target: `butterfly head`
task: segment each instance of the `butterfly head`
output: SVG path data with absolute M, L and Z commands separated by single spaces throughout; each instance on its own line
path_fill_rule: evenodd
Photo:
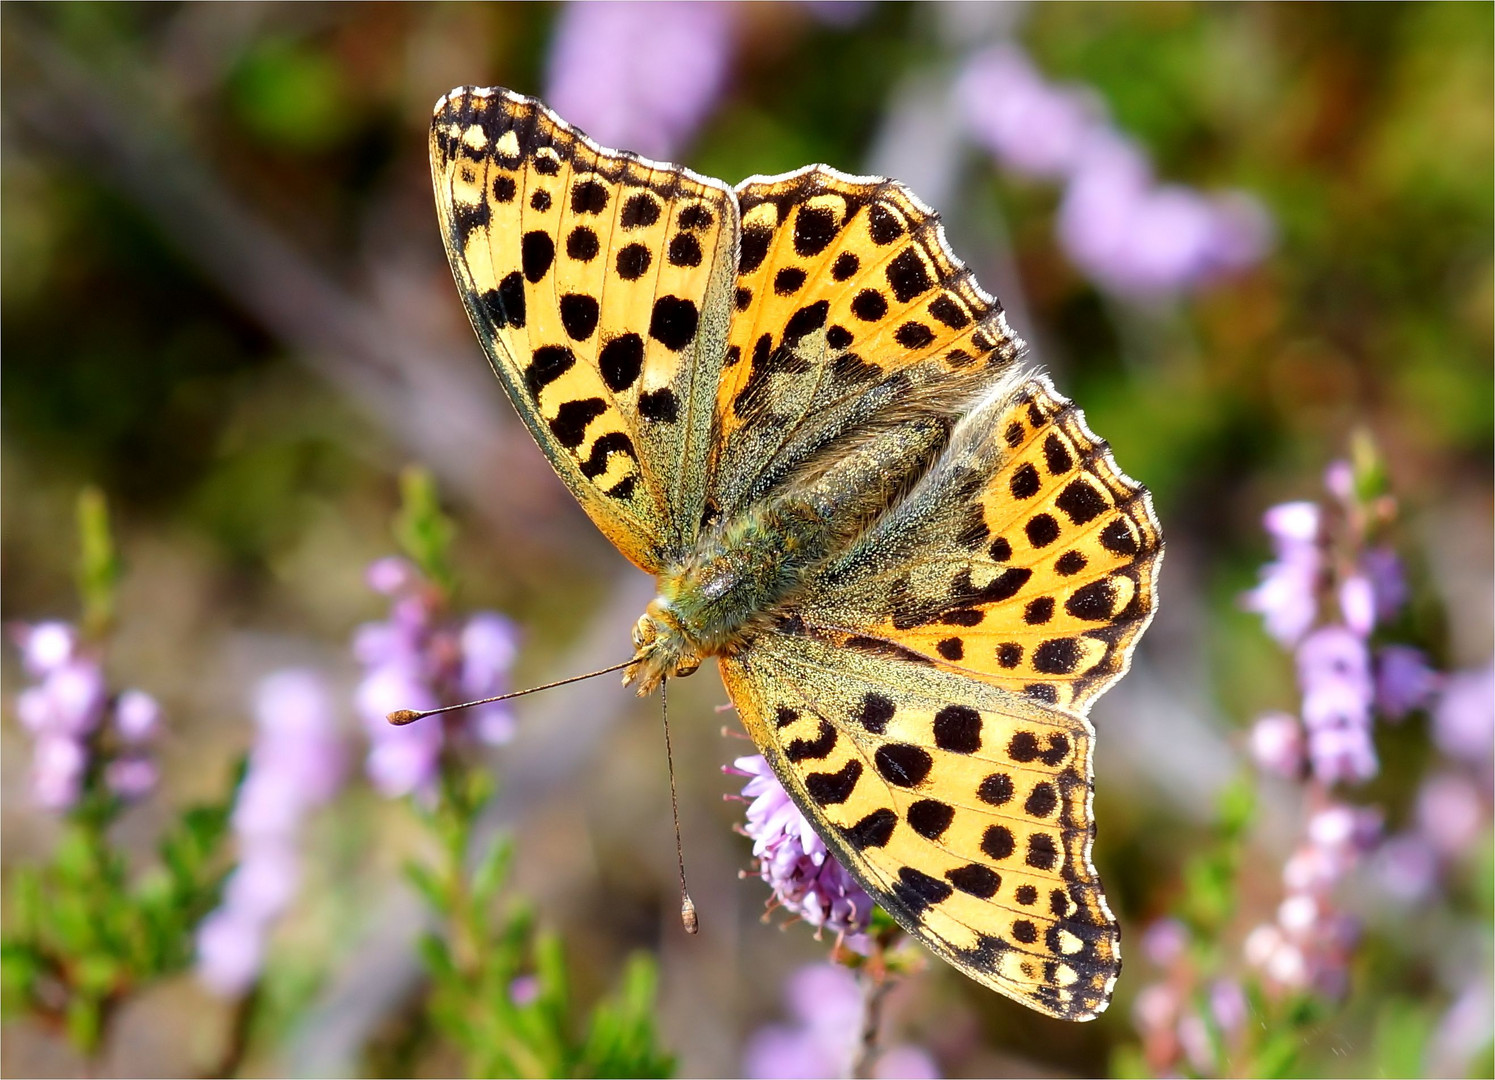
M 624 685 L 635 685 L 642 697 L 657 688 L 663 679 L 684 677 L 696 672 L 702 661 L 702 656 L 689 640 L 669 603 L 661 598 L 655 598 L 635 625 L 632 636 L 636 652 L 633 663 L 625 669 Z

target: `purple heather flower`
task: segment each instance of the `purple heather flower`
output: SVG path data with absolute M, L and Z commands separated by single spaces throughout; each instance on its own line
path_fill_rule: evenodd
M 1410 594 L 1402 562 L 1398 555 L 1389 547 L 1376 547 L 1365 551 L 1360 557 L 1360 565 L 1370 584 L 1374 602 L 1376 622 L 1384 624 L 1394 620 L 1406 603 Z
M 139 690 L 128 690 L 120 695 L 115 707 L 115 727 L 123 741 L 133 744 L 146 743 L 154 737 L 159 727 L 161 710 L 159 705 L 151 695 Z
M 1351 575 L 1341 582 L 1338 593 L 1342 617 L 1347 627 L 1362 638 L 1369 637 L 1376 623 L 1377 610 L 1374 591 L 1370 579 L 1362 575 Z
M 237 866 L 227 879 L 224 890 L 224 906 L 263 926 L 286 910 L 294 899 L 300 882 L 301 872 L 293 834 L 249 843 Z
M 642 3 L 633 0 L 612 3 L 574 2 L 567 4 L 557 20 L 547 66 L 546 100 L 557 112 L 606 145 L 626 148 L 657 159 L 674 155 L 693 136 L 725 89 L 733 49 L 734 13 L 730 5 L 681 2 Z
M 813 1078 L 848 1075 L 856 1051 L 861 1022 L 863 995 L 855 974 L 837 964 L 816 964 L 799 969 L 786 983 L 786 1001 L 793 1023 L 766 1026 L 751 1036 L 744 1050 L 744 1075 L 755 1078 Z M 890 1046 L 873 1063 L 872 1076 L 882 1078 L 938 1078 L 941 1074 L 932 1057 L 922 1049 L 905 1044 Z
M 365 770 L 376 787 L 388 797 L 431 792 L 447 738 L 471 736 L 491 746 L 510 742 L 514 731 L 512 715 L 503 704 L 484 705 L 455 716 L 395 728 L 386 721 L 388 713 L 401 709 L 421 710 L 500 695 L 508 689 L 508 672 L 517 650 L 517 634 L 511 622 L 494 612 L 477 612 L 461 622 L 443 614 L 438 595 L 409 561 L 394 556 L 373 563 L 366 574 L 371 587 L 392 599 L 390 615 L 385 621 L 365 624 L 355 632 L 351 649 L 366 671 L 355 692 L 355 706 L 371 742 Z
M 306 814 L 334 797 L 345 772 L 345 754 L 331 694 L 319 675 L 307 670 L 285 670 L 265 677 L 255 694 L 256 739 L 231 819 L 239 844 L 239 863 L 225 884 L 222 905 L 197 927 L 197 968 L 200 979 L 215 993 L 233 997 L 246 991 L 258 977 L 270 926 L 293 902 L 301 877 L 296 841 Z
M 1025 54 L 1011 43 L 991 47 L 971 59 L 956 84 L 955 97 L 973 139 L 993 154 L 1001 166 L 1026 175 L 1063 180 L 1074 170 L 1088 135 L 1103 122 L 1095 96 L 1078 88 L 1052 85 L 1039 74 Z
M 1417 798 L 1416 819 L 1420 831 L 1441 856 L 1451 859 L 1465 853 L 1482 833 L 1486 822 L 1487 810 L 1479 788 L 1465 776 L 1449 771 L 1432 776 L 1423 782 Z
M 33 799 L 42 808 L 56 812 L 71 809 L 82 795 L 92 753 L 102 744 L 94 737 L 101 729 L 110 728 L 129 748 L 116 760 L 104 762 L 103 777 L 106 785 L 118 798 L 139 799 L 155 787 L 156 767 L 142 751 L 159 724 L 159 708 L 153 698 L 138 690 L 125 690 L 112 704 L 98 653 L 82 646 L 77 630 L 65 622 L 53 621 L 14 627 L 11 635 L 20 647 L 26 671 L 39 681 L 18 693 L 15 706 L 21 723 L 36 739 L 30 777 Z
M 1214 981 L 1209 987 L 1208 996 L 1210 1011 L 1219 1027 L 1227 1034 L 1232 1034 L 1241 1030 L 1248 1018 L 1250 1009 L 1249 1002 L 1240 983 L 1232 979 L 1225 978 Z
M 749 778 L 741 793 L 749 803 L 744 831 L 754 842 L 753 852 L 761 878 L 772 888 L 776 901 L 818 930 L 823 928 L 848 937 L 848 946 L 863 950 L 862 935 L 870 920 L 873 904 L 871 898 L 831 854 L 786 793 L 762 755 L 737 758 L 732 771 Z
M 82 785 L 88 762 L 88 753 L 79 741 L 66 735 L 44 733 L 37 741 L 33 755 L 30 778 L 32 796 L 37 805 L 46 810 L 59 811 L 71 808 L 82 794 Z
M 1439 749 L 1449 756 L 1488 768 L 1495 739 L 1495 663 L 1480 669 L 1461 671 L 1448 676 L 1433 714 L 1433 739 Z
M 1377 712 L 1389 720 L 1400 720 L 1412 712 L 1426 707 L 1434 697 L 1440 684 L 1440 675 L 1430 667 L 1422 650 L 1404 645 L 1388 645 L 1377 650 L 1375 657 L 1375 699 Z
M 17 628 L 15 636 L 22 650 L 23 662 L 28 672 L 35 676 L 45 676 L 73 658 L 78 645 L 77 631 L 70 625 L 56 620 Z
M 1270 713 L 1259 718 L 1252 727 L 1249 738 L 1251 754 L 1258 767 L 1266 772 L 1289 779 L 1301 777 L 1305 759 L 1305 742 L 1302 726 L 1296 718 L 1285 713 Z
M 1260 259 L 1269 243 L 1268 217 L 1259 204 L 1242 192 L 1215 199 L 1180 185 L 1155 185 L 1145 155 L 1128 140 L 1111 131 L 1093 131 L 1078 152 L 1072 178 L 1059 207 L 1059 238 L 1075 263 L 1103 287 L 1120 294 L 1143 298 L 1166 295 L 1207 282 L 1223 273 L 1248 266 Z
M 1319 509 L 1314 503 L 1301 502 L 1278 505 L 1264 514 L 1264 524 L 1273 541 L 1276 560 L 1263 568 L 1260 585 L 1243 597 L 1243 607 L 1263 616 L 1268 634 L 1285 646 L 1293 646 L 1315 621 L 1318 608 L 1317 590 L 1323 570 L 1323 557 L 1318 545 L 1320 522 Z
M 1482 1056 L 1487 1053 L 1495 1034 L 1492 1017 L 1495 1013 L 1489 974 L 1487 970 L 1477 975 L 1465 986 L 1443 1017 L 1428 1043 L 1427 1076 L 1471 1076 Z
M 236 997 L 249 990 L 257 979 L 263 962 L 264 944 L 263 927 L 257 919 L 229 908 L 220 908 L 206 917 L 198 927 L 196 937 L 198 976 L 209 989 L 222 997 Z
M 521 975 L 512 980 L 509 986 L 509 995 L 510 1001 L 515 1007 L 522 1008 L 538 1000 L 541 988 L 538 977 L 534 975 Z
M 1182 956 L 1188 944 L 1188 932 L 1182 923 L 1174 918 L 1162 918 L 1150 924 L 1144 933 L 1141 944 L 1143 953 L 1151 963 L 1160 968 L 1167 968 Z
M 1302 716 L 1308 733 L 1308 753 L 1315 773 L 1324 783 L 1364 781 L 1375 775 L 1379 767 L 1370 733 L 1374 688 L 1370 673 L 1369 651 L 1364 641 L 1346 627 L 1330 625 L 1314 631 L 1302 641 L 1297 653 L 1298 679 L 1303 692 Z
M 1394 899 L 1409 905 L 1423 902 L 1435 891 L 1440 875 L 1439 857 L 1425 837 L 1416 832 L 1406 832 L 1390 838 L 1375 852 L 1373 871 L 1383 890 Z
M 131 754 L 109 762 L 104 771 L 105 784 L 119 798 L 129 801 L 140 800 L 154 790 L 159 780 L 159 770 L 153 759 L 141 754 Z

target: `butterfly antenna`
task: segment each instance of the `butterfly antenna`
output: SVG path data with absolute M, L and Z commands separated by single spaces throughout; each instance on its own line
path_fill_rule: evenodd
M 397 710 L 387 714 L 387 721 L 394 726 L 404 726 L 426 717 L 479 705 L 499 702 L 541 691 L 589 679 L 623 669 L 634 662 L 634 657 L 630 659 L 596 671 L 566 678 L 545 684 L 488 698 L 421 711 L 411 710 Z
M 661 680 L 662 716 L 676 845 L 681 898 L 681 920 L 686 933 L 694 935 L 698 933 L 699 925 L 695 906 L 688 892 L 685 873 L 678 812 L 678 800 L 673 765 L 667 705 L 668 678 Z

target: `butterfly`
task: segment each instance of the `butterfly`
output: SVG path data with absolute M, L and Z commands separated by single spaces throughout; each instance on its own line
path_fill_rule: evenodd
M 736 185 L 598 145 L 534 99 L 499 88 L 458 88 L 437 102 L 429 138 L 440 230 L 465 307 L 494 371 L 553 468 L 606 536 L 659 587 L 636 626 L 626 680 L 644 693 L 714 657 L 747 731 L 829 849 L 907 933 L 976 981 L 1050 1016 L 1085 1021 L 1105 1009 L 1120 968 L 1119 931 L 1093 866 L 1091 702 L 1122 674 L 1152 614 L 1163 540 L 1146 490 L 1119 472 L 1107 447 L 1043 375 L 1026 373 L 1000 306 L 951 253 L 936 214 L 899 183 L 813 166 Z

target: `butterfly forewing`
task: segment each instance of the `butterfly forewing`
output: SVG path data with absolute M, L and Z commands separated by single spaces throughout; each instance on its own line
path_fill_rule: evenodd
M 725 345 L 737 228 L 735 199 L 724 184 L 597 146 L 532 99 L 497 89 L 461 88 L 439 101 L 431 128 L 431 160 L 444 241 L 465 304 L 485 349 L 519 412 L 558 472 L 605 534 L 634 562 L 652 573 L 687 550 L 700 520 L 713 401 Z
M 1085 719 L 927 665 L 820 639 L 811 631 L 762 634 L 748 650 L 721 663 L 724 680 L 748 728 L 793 798 L 837 856 L 906 930 L 974 979 L 1037 1010 L 1065 1019 L 1086 1020 L 1104 1010 L 1120 966 L 1119 935 L 1091 862 L 1091 730 Z
M 937 216 L 895 181 L 844 175 L 823 165 L 782 176 L 747 180 L 737 187 L 742 227 L 728 354 L 717 393 L 717 445 L 713 460 L 713 486 L 724 511 L 735 510 L 760 495 L 822 445 L 902 400 L 917 386 L 936 384 L 951 409 L 1013 363 L 1021 345 L 1007 329 L 1000 307 L 949 252 Z

